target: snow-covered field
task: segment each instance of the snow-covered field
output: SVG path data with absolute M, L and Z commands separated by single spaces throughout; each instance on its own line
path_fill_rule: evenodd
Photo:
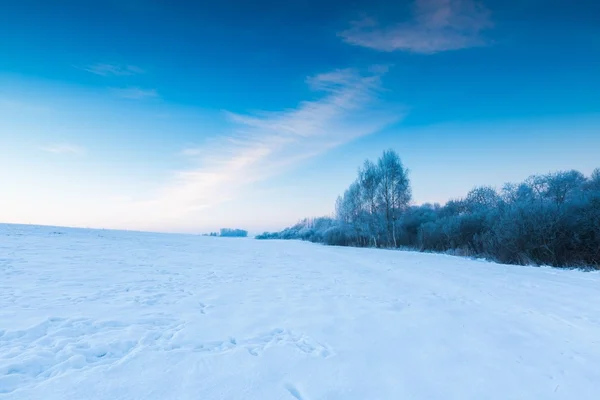
M 307 243 L 107 231 L 0 225 L 0 399 L 288 399 L 292 400 L 343 399 L 600 399 L 600 274 L 531 267 L 507 266 L 440 255 L 381 250 L 327 247 Z

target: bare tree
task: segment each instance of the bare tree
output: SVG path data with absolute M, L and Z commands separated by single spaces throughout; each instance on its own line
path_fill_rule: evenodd
M 546 176 L 547 188 L 545 195 L 548 198 L 552 200 L 558 205 L 562 205 L 568 198 L 570 196 L 583 186 L 586 181 L 585 175 L 578 171 L 572 170 L 570 171 L 560 171 Z
M 361 188 L 361 194 L 363 206 L 366 212 L 367 223 L 369 236 L 371 237 L 374 246 L 377 247 L 377 238 L 379 231 L 379 207 L 377 202 L 378 198 L 378 192 L 381 181 L 381 176 L 376 165 L 370 161 L 366 160 L 362 169 L 359 170 L 359 181 Z
M 411 199 L 410 183 L 408 177 L 408 172 L 404 167 L 397 153 L 393 150 L 386 150 L 378 161 L 378 168 L 381 180 L 379 187 L 378 196 L 383 209 L 385 218 L 388 235 L 388 243 L 391 242 L 397 248 L 396 231 L 396 223 L 400 213 L 406 209 Z
M 353 227 L 355 232 L 357 243 L 361 245 L 361 238 L 363 230 L 362 216 L 363 214 L 361 198 L 361 188 L 359 183 L 355 180 L 345 192 L 343 196 L 338 200 L 336 212 L 340 219 Z

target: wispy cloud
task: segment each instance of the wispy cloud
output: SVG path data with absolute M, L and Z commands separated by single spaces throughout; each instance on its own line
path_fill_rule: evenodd
M 109 63 L 97 63 L 95 64 L 89 65 L 81 68 L 84 70 L 97 75 L 106 76 L 127 76 L 132 75 L 141 74 L 145 72 L 144 70 L 136 66 L 132 65 L 124 65 Z
M 155 98 L 159 97 L 158 92 L 154 89 L 145 89 L 137 87 L 129 87 L 125 88 L 113 88 L 112 90 L 115 95 L 122 98 L 136 100 Z
M 389 26 L 382 26 L 373 19 L 368 18 L 354 23 L 351 28 L 338 34 L 345 41 L 350 44 L 366 47 L 381 51 L 404 51 L 427 54 L 487 45 L 487 41 L 482 35 L 483 30 L 493 27 L 490 17 L 490 12 L 482 4 L 472 0 L 416 0 L 413 6 L 413 18 L 409 21 Z
M 40 149 L 43 151 L 56 154 L 61 154 L 82 155 L 86 153 L 85 148 L 80 146 L 67 143 L 60 143 L 56 144 L 53 144 L 41 147 Z
M 204 152 L 201 148 L 193 147 L 187 147 L 189 148 L 184 148 L 180 153 L 181 156 L 190 157 L 194 157 L 202 155 Z
M 165 186 L 157 197 L 145 205 L 155 210 L 162 209 L 161 214 L 176 218 L 236 197 L 245 186 L 281 173 L 301 161 L 365 135 L 373 134 L 391 123 L 398 121 L 404 115 L 399 107 L 384 109 L 379 99 L 381 90 L 381 78 L 386 68 L 373 68 L 369 73 L 363 74 L 351 69 L 338 70 L 308 78 L 307 83 L 311 88 L 324 94 L 319 100 L 301 102 L 296 108 L 281 111 L 247 114 L 225 113 L 233 125 L 232 133 L 201 146 L 184 149 L 181 154 L 193 160 L 195 166 L 177 173 L 169 184 Z

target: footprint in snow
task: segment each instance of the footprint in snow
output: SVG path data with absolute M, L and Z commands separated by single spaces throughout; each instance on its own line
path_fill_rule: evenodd
M 290 393 L 291 397 L 292 395 L 295 399 L 300 400 L 304 400 L 304 398 L 300 393 L 298 389 L 293 385 L 289 383 L 285 384 L 285 386 L 286 390 Z

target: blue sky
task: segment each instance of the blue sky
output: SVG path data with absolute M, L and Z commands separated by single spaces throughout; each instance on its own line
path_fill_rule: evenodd
M 0 1 L 0 214 L 0 221 L 7 222 L 184 232 L 202 232 L 229 226 L 257 231 L 284 228 L 302 217 L 330 214 L 336 197 L 348 186 L 365 158 L 376 159 L 385 148 L 396 149 L 411 172 L 415 203 L 442 202 L 465 194 L 472 186 L 522 180 L 531 174 L 574 168 L 587 174 L 599 166 L 600 130 L 600 5 L 592 1 L 525 0 L 517 2 L 489 0 L 347 1 L 222 1 L 218 2 L 149 0 Z

